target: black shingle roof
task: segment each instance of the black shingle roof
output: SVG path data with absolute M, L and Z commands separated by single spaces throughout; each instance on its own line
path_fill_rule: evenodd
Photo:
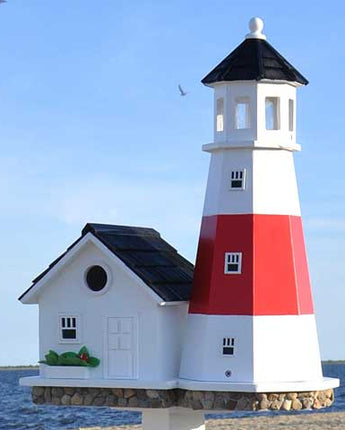
M 254 80 L 259 81 L 264 79 L 289 81 L 307 85 L 308 83 L 307 79 L 302 75 L 283 57 L 265 40 L 259 39 L 246 39 L 205 77 L 201 82 L 204 84 L 212 84 L 216 82 L 226 81 L 247 80 Z
M 19 299 L 19 300 L 63 258 L 87 233 L 91 233 L 98 239 L 114 254 L 119 258 L 135 273 L 154 291 L 165 301 L 184 301 L 190 299 L 194 266 L 177 252 L 174 248 L 161 238 L 160 234 L 156 230 L 149 228 L 122 226 L 102 224 L 86 224 L 79 239 L 75 242 L 43 272 L 33 280 L 33 284 Z

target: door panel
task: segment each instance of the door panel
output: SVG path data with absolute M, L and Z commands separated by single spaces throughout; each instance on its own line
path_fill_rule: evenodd
M 117 378 L 130 379 L 135 377 L 135 350 L 134 346 L 135 326 L 133 317 L 109 317 L 107 320 L 107 355 L 108 369 L 107 376 L 110 378 Z

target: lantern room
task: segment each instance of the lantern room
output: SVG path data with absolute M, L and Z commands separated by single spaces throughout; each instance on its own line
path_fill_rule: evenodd
M 292 150 L 300 150 L 300 146 L 296 144 L 296 88 L 309 82 L 265 40 L 266 36 L 262 33 L 263 23 L 259 18 L 253 18 L 250 22 L 251 31 L 242 43 L 201 81 L 214 89 L 214 144 L 207 148 L 240 146 L 276 148 L 285 147 Z

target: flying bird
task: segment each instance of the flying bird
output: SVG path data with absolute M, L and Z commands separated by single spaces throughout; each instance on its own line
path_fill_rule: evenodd
M 182 88 L 180 84 L 179 83 L 178 88 L 180 92 L 180 95 L 183 96 L 187 95 L 187 91 L 186 93 Z

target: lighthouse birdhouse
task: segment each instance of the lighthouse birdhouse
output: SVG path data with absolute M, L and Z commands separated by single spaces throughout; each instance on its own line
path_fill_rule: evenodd
M 322 376 L 316 325 L 309 277 L 293 156 L 301 147 L 296 141 L 296 90 L 309 82 L 267 42 L 261 18 L 253 18 L 249 24 L 250 32 L 242 43 L 203 79 L 202 83 L 214 90 L 214 142 L 203 145 L 203 150 L 211 154 L 211 158 L 186 334 L 180 374 L 184 387 L 196 389 L 219 389 L 249 391 L 315 390 L 333 387 L 336 382 Z
M 296 141 L 296 90 L 309 82 L 265 40 L 261 18 L 253 18 L 244 41 L 203 79 L 202 83 L 214 90 L 214 140 L 202 147 L 211 157 L 210 166 L 195 268 L 152 228 L 87 223 L 80 237 L 42 273 L 38 276 L 20 298 L 24 304 L 39 304 L 40 356 L 40 375 L 21 379 L 21 384 L 33 387 L 33 402 L 69 405 L 102 406 L 142 410 L 145 430 L 188 430 L 205 428 L 203 414 L 210 411 L 319 408 L 332 405 L 334 389 L 340 380 L 323 377 L 303 232 L 293 154 L 302 148 Z

